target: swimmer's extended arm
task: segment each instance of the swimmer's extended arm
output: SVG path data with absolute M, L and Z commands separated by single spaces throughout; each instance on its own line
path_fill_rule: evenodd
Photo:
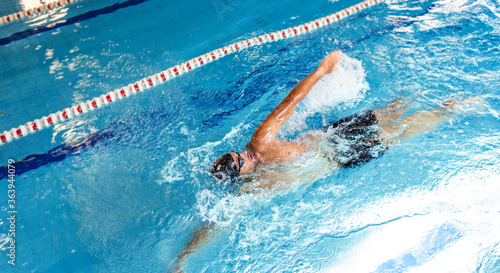
M 276 142 L 275 138 L 279 131 L 294 112 L 296 106 L 309 92 L 317 81 L 326 74 L 331 73 L 340 59 L 340 51 L 337 50 L 331 53 L 323 59 L 317 69 L 309 75 L 290 91 L 286 98 L 276 107 L 258 127 L 253 135 L 250 143 L 251 143 L 254 149 L 258 149 L 260 145 L 264 145 Z
M 182 252 L 177 256 L 178 262 L 173 272 L 177 273 L 184 272 L 181 268 L 185 265 L 187 258 L 188 260 L 189 255 L 197 251 L 204 246 L 215 236 L 216 230 L 214 224 L 206 224 L 195 231 L 191 234 L 190 238 Z

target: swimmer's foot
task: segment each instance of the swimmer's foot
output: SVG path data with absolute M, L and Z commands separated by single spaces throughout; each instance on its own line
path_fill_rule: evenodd
M 379 110 L 381 113 L 388 114 L 399 112 L 403 113 L 404 112 L 405 112 L 410 105 L 412 99 L 408 98 L 404 98 L 402 96 L 394 100 L 386 107 Z
M 405 98 L 399 98 L 392 101 L 387 107 L 380 109 L 373 110 L 373 112 L 377 118 L 377 122 L 379 126 L 386 126 L 392 124 L 398 120 L 407 110 L 410 106 L 411 99 Z
M 449 109 L 454 112 L 458 112 L 479 111 L 485 108 L 485 103 L 483 99 L 477 96 L 473 96 L 475 97 L 470 97 L 460 101 L 453 98 L 445 101 L 441 104 L 444 107 Z

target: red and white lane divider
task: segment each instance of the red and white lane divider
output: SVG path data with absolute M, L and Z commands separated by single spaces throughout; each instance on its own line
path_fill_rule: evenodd
M 183 74 L 227 55 L 244 49 L 249 47 L 296 36 L 314 30 L 345 18 L 373 5 L 383 2 L 385 0 L 367 0 L 365 1 L 336 13 L 324 17 L 302 25 L 270 33 L 235 43 L 202 55 L 158 73 L 108 93 L 49 115 L 4 132 L 0 136 L 0 145 L 58 123 L 72 118 L 122 99 L 172 79 Z
M 34 15 L 45 12 L 46 11 L 51 10 L 74 3 L 81 0 L 57 0 L 52 2 L 44 4 L 40 6 L 21 11 L 16 13 L 0 17 L 0 25 L 9 23 L 29 16 Z

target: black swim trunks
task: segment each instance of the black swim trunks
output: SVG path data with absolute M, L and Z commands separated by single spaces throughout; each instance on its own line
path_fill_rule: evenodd
M 378 120 L 371 110 L 366 113 L 362 113 L 354 116 L 347 117 L 335 122 L 323 129 L 327 134 L 327 140 L 335 146 L 333 148 L 336 154 L 336 160 L 339 166 L 345 168 L 358 166 L 382 155 L 388 149 L 380 141 L 378 133 Z

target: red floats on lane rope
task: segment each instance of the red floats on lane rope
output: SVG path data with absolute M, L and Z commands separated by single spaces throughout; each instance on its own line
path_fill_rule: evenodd
M 49 3 L 44 4 L 40 6 L 31 8 L 23 11 L 18 12 L 13 14 L 7 15 L 0 17 L 0 25 L 10 23 L 17 20 L 20 20 L 26 17 L 33 15 L 37 15 L 37 13 L 42 13 L 46 11 L 65 6 L 76 2 L 79 0 L 56 0 L 58 1 L 53 1 Z

